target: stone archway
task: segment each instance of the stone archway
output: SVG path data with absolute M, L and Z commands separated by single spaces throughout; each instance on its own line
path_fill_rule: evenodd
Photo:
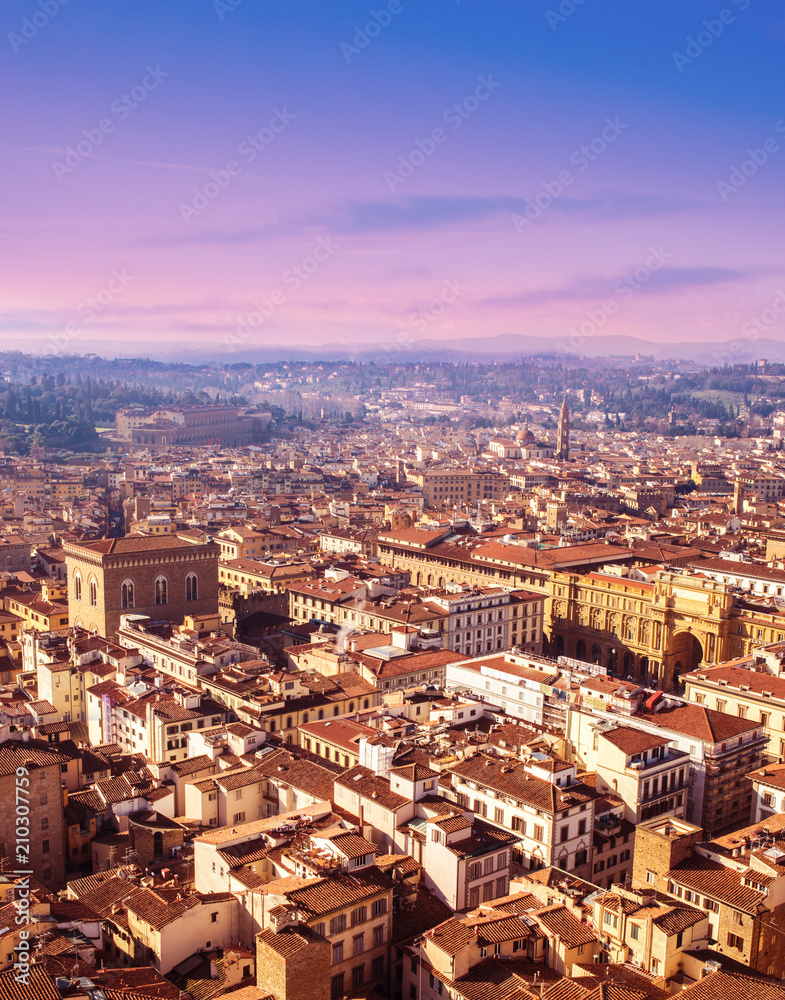
M 704 657 L 703 646 L 697 637 L 689 630 L 682 630 L 676 632 L 671 636 L 667 651 L 667 660 L 663 665 L 664 681 L 663 687 L 668 690 L 678 686 L 680 677 L 698 668 L 702 662 Z

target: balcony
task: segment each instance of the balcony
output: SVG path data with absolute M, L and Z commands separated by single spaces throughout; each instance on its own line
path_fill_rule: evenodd
M 631 761 L 625 766 L 625 771 L 633 773 L 637 775 L 644 775 L 654 774 L 677 767 L 681 765 L 686 767 L 689 763 L 689 754 L 683 751 L 672 750 L 664 757 L 658 758 L 654 760 L 641 761 Z

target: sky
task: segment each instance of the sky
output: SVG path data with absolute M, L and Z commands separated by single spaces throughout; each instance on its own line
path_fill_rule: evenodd
M 364 0 L 5 0 L 0 7 L 0 70 L 3 79 L 0 209 L 0 348 L 56 353 L 249 356 L 257 349 L 355 344 L 395 361 L 422 339 L 456 346 L 517 333 L 579 353 L 599 334 L 662 343 L 745 341 L 785 336 L 785 5 L 773 0 Z

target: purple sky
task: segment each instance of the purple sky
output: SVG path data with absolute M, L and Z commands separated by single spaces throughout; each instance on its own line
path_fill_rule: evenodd
M 2 5 L 4 89 L 0 253 L 5 277 L 1 325 L 4 349 L 130 354 L 192 345 L 221 354 L 280 344 L 376 343 L 382 348 L 423 338 L 445 341 L 521 333 L 572 346 L 600 331 L 660 342 L 720 341 L 749 336 L 749 321 L 764 316 L 762 335 L 782 338 L 785 320 L 771 305 L 785 298 L 783 192 L 785 161 L 785 10 L 777 0 L 684 2 L 413 0 L 329 5 L 311 0 L 136 0 L 129 2 L 8 0 Z

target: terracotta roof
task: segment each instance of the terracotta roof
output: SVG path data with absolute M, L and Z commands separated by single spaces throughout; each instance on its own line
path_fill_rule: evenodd
M 618 727 L 602 734 L 603 738 L 628 755 L 642 753 L 655 748 L 668 745 L 670 741 L 667 737 L 663 737 L 630 727 L 623 726 Z
M 750 914 L 757 914 L 766 910 L 764 894 L 742 885 L 742 873 L 696 855 L 680 863 L 669 871 L 667 877 L 678 885 L 720 901 Z
M 569 949 L 590 943 L 598 939 L 593 929 L 582 923 L 563 905 L 559 904 L 538 910 L 533 915 L 546 930 L 559 937 Z
M 395 882 L 374 866 L 357 871 L 352 874 L 340 873 L 328 878 L 314 880 L 312 884 L 287 894 L 290 900 L 295 903 L 310 917 L 326 914 L 369 898 L 391 891 Z
M 744 975 L 719 969 L 688 988 L 681 994 L 685 1000 L 785 1000 L 785 985 L 776 980 L 750 975 Z
M 10 968 L 0 973 L 0 995 L 5 1000 L 60 1000 L 61 995 L 44 969 L 36 966 L 31 966 L 27 982 L 23 982 L 19 977 L 17 969 Z
M 496 759 L 485 754 L 477 754 L 451 767 L 450 772 L 467 780 L 486 786 L 551 813 L 564 811 L 596 798 L 596 791 L 581 782 L 562 787 L 530 774 L 522 762 L 509 758 Z
M 377 775 L 372 771 L 360 765 L 358 765 L 342 773 L 335 781 L 336 785 L 349 790 L 367 798 L 374 798 L 378 804 L 389 810 L 396 810 L 407 804 L 409 800 L 403 796 L 391 791 L 388 780 Z
M 761 723 L 733 716 L 698 705 L 686 704 L 678 704 L 654 713 L 642 710 L 637 713 L 636 718 L 653 724 L 711 744 L 718 743 L 747 734 L 761 727 Z

